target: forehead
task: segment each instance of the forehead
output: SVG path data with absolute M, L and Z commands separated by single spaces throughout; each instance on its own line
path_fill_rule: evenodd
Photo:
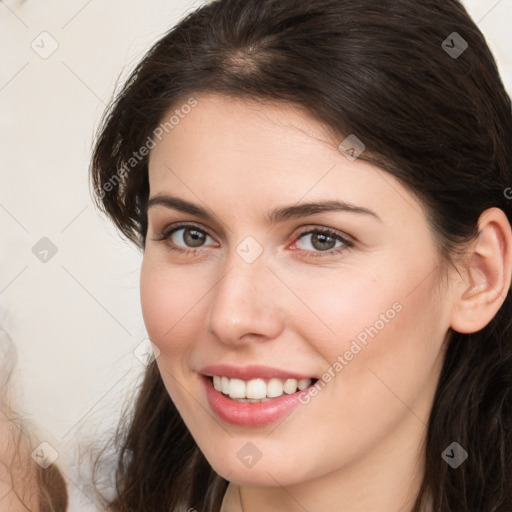
M 351 161 L 339 151 L 338 146 L 341 141 L 303 110 L 293 105 L 281 103 L 267 103 L 213 95 L 196 95 L 197 105 L 181 115 L 178 123 L 163 136 L 151 153 L 149 165 L 150 195 L 173 193 L 191 201 L 206 200 L 216 206 L 238 208 L 255 204 L 288 203 L 317 198 L 337 198 L 353 203 L 371 204 L 374 210 L 389 210 L 390 203 L 409 210 L 415 201 L 392 175 L 360 159 Z M 167 116 L 180 109 L 177 104 Z
M 152 151 L 152 158 L 162 151 L 162 145 L 176 153 L 186 153 L 189 159 L 215 150 L 216 156 L 227 155 L 233 151 L 256 153 L 264 157 L 281 155 L 289 159 L 302 153 L 301 148 L 305 146 L 310 148 L 321 145 L 333 152 L 338 145 L 325 127 L 316 121 L 301 107 L 287 103 L 267 102 L 229 97 L 220 95 L 207 94 L 195 97 L 196 103 L 194 107 L 185 110 L 186 103 L 184 99 L 181 108 L 179 102 L 165 115 L 161 126 L 167 127 L 158 148 Z M 175 119 L 171 127 L 165 122 L 171 118 Z M 171 114 L 180 112 L 183 107 L 183 113 L 178 117 Z M 217 146 L 217 142 L 222 142 L 222 147 Z

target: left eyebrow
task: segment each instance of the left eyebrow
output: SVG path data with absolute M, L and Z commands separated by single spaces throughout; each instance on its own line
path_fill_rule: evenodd
M 320 213 L 329 212 L 344 212 L 368 215 L 372 216 L 381 222 L 383 221 L 375 212 L 367 208 L 353 205 L 344 201 L 338 200 L 327 200 L 325 201 L 304 203 L 282 207 L 272 210 L 267 217 L 269 223 L 273 224 L 293 218 L 303 217 Z
M 338 200 L 327 200 L 325 201 L 304 203 L 286 206 L 271 210 L 267 215 L 267 220 L 270 225 L 294 218 L 298 218 L 321 213 L 330 212 L 344 212 L 357 214 L 370 215 L 382 223 L 382 219 L 373 211 L 367 208 L 353 205 L 344 201 Z M 181 211 L 212 221 L 215 216 L 210 212 L 195 204 L 173 196 L 158 194 L 148 200 L 147 205 L 148 210 L 152 207 L 158 205 Z

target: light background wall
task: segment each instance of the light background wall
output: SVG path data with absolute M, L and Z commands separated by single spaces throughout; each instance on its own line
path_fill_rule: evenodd
M 75 469 L 79 447 L 114 425 L 119 408 L 145 368 L 133 352 L 146 337 L 139 302 L 138 278 L 141 255 L 118 235 L 114 228 L 96 212 L 90 197 L 87 173 L 94 131 L 120 77 L 125 77 L 148 47 L 184 15 L 201 4 L 201 0 L 123 0 L 5 0 L 0 7 L 0 325 L 9 335 L 19 356 L 13 380 L 18 406 L 32 423 L 38 439 L 47 442 L 56 450 L 71 487 L 81 496 Z M 499 65 L 506 88 L 512 93 L 512 40 L 509 35 L 512 24 L 512 0 L 466 0 L 465 5 L 485 35 Z M 75 509 L 83 511 L 85 506 L 74 504 Z M 39 242 L 44 236 L 52 242 Z

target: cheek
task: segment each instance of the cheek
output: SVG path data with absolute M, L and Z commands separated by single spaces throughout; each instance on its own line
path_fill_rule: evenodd
M 299 334 L 306 340 L 310 340 L 331 364 L 339 355 L 350 349 L 353 341 L 357 340 L 362 347 L 376 334 L 388 330 L 390 325 L 401 315 L 403 295 L 397 285 L 387 281 L 387 277 L 374 272 L 345 269 L 342 273 L 326 273 L 322 275 L 318 272 L 303 273 L 298 280 L 296 276 L 286 276 L 287 282 L 293 282 L 293 293 L 302 299 L 303 305 L 288 306 L 288 322 L 299 330 Z
M 339 279 L 296 280 L 294 291 L 298 297 L 306 297 L 309 311 L 305 311 L 299 324 L 290 317 L 291 322 L 300 330 L 300 335 L 311 342 L 322 356 L 325 366 L 323 370 L 331 375 L 331 381 L 340 382 L 334 386 L 343 392 L 379 396 L 388 393 L 379 376 L 393 389 L 403 390 L 404 394 L 416 392 L 427 379 L 436 361 L 444 335 L 443 301 L 436 299 L 435 288 L 436 282 L 430 279 L 418 286 L 417 275 L 428 275 L 429 262 L 419 262 L 417 272 L 407 272 L 411 277 L 406 277 L 391 265 L 383 266 L 386 271 L 347 272 Z M 382 393 L 375 393 L 376 388 L 381 388 Z M 343 374 L 341 379 L 333 378 Z
M 164 287 L 161 286 L 156 273 L 154 267 L 145 255 L 141 266 L 140 283 L 140 292 L 141 306 L 144 322 L 149 336 L 152 342 L 160 348 L 158 341 L 160 337 L 158 334 L 164 332 L 165 328 L 163 324 L 163 312 L 167 310 L 172 311 L 172 300 L 169 299 L 169 295 L 163 293 Z
M 407 284 L 401 283 L 389 292 L 383 292 L 377 297 L 368 297 L 367 301 L 355 300 L 345 310 L 350 320 L 336 351 L 332 350 L 331 361 L 341 354 L 343 363 L 337 366 L 340 377 L 334 386 L 336 401 L 344 401 L 354 417 L 364 424 L 371 421 L 373 411 L 383 407 L 386 411 L 382 418 L 389 424 L 406 411 L 404 404 L 415 408 L 418 415 L 426 420 L 428 416 L 428 408 L 425 401 L 429 397 L 440 371 L 438 355 L 444 338 L 442 305 L 434 300 L 433 291 L 428 285 L 412 293 Z M 337 322 L 341 333 L 342 323 Z
M 311 328 L 309 335 L 311 340 L 315 340 L 315 332 L 323 338 L 321 345 L 332 358 L 350 348 L 353 341 L 357 341 L 361 347 L 368 347 L 373 340 L 386 340 L 387 351 L 393 346 L 410 345 L 426 338 L 430 341 L 430 334 L 440 328 L 443 300 L 436 291 L 439 284 L 431 274 L 436 262 L 427 257 L 419 257 L 418 253 L 399 256 L 390 253 L 362 268 L 344 268 L 340 274 L 334 273 L 319 276 L 319 272 L 314 275 L 303 274 L 298 280 L 294 279 L 294 291 L 298 297 L 302 297 L 309 310 L 307 314 Z M 405 273 L 406 262 L 414 261 L 414 268 L 408 268 Z M 290 274 L 287 282 L 293 282 Z
M 200 335 L 200 330 L 204 323 L 205 309 L 208 300 L 205 296 L 212 285 L 207 274 L 202 274 L 181 268 L 177 266 L 172 267 L 155 254 L 148 252 L 144 256 L 141 268 L 140 279 L 140 291 L 141 307 L 144 321 L 149 338 L 160 350 L 162 360 L 177 361 L 170 355 L 192 350 L 194 343 Z
M 179 279 L 180 272 L 171 272 L 156 261 L 150 255 L 145 255 L 142 264 L 140 278 L 141 307 L 145 325 L 150 339 L 162 352 L 172 349 L 180 349 L 174 345 L 164 342 L 172 338 L 180 319 L 184 314 L 183 307 L 191 290 L 195 288 L 193 286 L 185 287 L 180 284 Z

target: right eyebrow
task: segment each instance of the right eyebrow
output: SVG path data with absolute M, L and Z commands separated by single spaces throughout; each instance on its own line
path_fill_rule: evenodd
M 192 203 L 173 196 L 158 194 L 149 199 L 147 203 L 147 210 L 155 206 L 163 206 L 167 208 L 173 209 L 194 215 L 210 221 L 214 221 L 214 215 L 210 213 L 206 210 Z

